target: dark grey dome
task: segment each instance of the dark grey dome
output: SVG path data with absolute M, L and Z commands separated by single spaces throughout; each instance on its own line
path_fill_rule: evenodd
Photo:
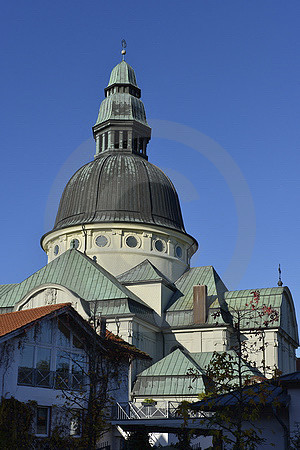
M 66 186 L 61 199 L 55 224 L 54 230 L 70 226 L 90 223 L 119 222 L 153 224 L 170 228 L 185 232 L 178 196 L 172 183 L 166 175 L 158 168 L 139 156 L 130 153 L 120 152 L 108 152 L 82 167 L 75 173 Z

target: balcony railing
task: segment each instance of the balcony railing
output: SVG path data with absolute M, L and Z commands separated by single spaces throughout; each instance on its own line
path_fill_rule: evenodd
M 165 401 L 161 401 L 154 406 L 146 406 L 141 403 L 137 402 L 116 403 L 116 405 L 113 410 L 113 415 L 112 419 L 116 421 L 138 420 L 153 419 L 182 419 L 182 414 L 179 409 L 182 402 Z M 212 415 L 211 413 L 203 412 L 199 412 L 188 410 L 188 418 L 204 418 Z
M 53 371 L 36 369 L 36 368 L 19 367 L 18 372 L 18 385 L 28 386 L 39 387 L 62 390 L 76 390 L 78 391 L 85 390 L 85 378 L 83 374 L 79 373 L 71 374 L 73 373 L 64 373 Z

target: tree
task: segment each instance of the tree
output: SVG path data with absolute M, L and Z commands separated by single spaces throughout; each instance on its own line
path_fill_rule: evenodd
M 13 397 L 8 399 L 4 398 L 1 399 L 0 408 L 0 437 L 1 449 L 8 450 L 13 448 L 24 449 L 29 449 L 33 439 L 32 430 L 33 409 L 32 405 L 26 404 L 17 400 Z
M 125 446 L 126 450 L 148 450 L 152 449 L 152 447 L 149 442 L 149 433 L 145 430 L 141 430 L 133 432 L 132 432 L 126 441 L 126 442 Z
M 217 448 L 220 442 L 225 443 L 230 448 L 237 449 L 254 449 L 259 444 L 264 442 L 261 432 L 255 425 L 256 420 L 259 416 L 262 407 L 268 401 L 270 394 L 269 383 L 266 378 L 267 374 L 279 375 L 277 369 L 266 366 L 265 353 L 265 329 L 278 320 L 278 312 L 270 305 L 261 304 L 259 291 L 252 291 L 253 297 L 244 310 L 238 309 L 230 309 L 233 340 L 230 351 L 221 353 L 215 352 L 205 371 L 204 379 L 206 386 L 206 392 L 200 395 L 203 410 L 214 411 L 201 422 L 211 429 L 215 440 L 214 448 Z M 195 378 L 201 375 L 197 371 L 191 370 L 187 374 Z M 253 360 L 255 354 L 260 354 L 262 359 L 258 362 Z M 213 314 L 216 321 L 221 314 L 221 310 Z M 255 388 L 252 384 L 256 382 Z

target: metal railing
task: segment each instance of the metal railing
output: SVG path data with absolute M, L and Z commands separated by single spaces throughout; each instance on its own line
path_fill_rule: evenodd
M 146 405 L 142 403 L 138 402 L 132 402 L 116 403 L 113 413 L 112 419 L 116 421 L 138 420 L 153 419 L 182 419 L 182 414 L 179 409 L 182 402 L 165 401 L 161 401 L 154 405 Z M 211 413 L 198 412 L 192 411 L 188 411 L 188 418 L 203 418 L 208 417 Z
M 18 372 L 18 385 L 48 388 L 52 389 L 65 390 L 78 390 L 80 391 L 85 389 L 84 384 L 84 378 L 83 374 L 79 373 L 63 373 L 55 371 L 46 370 L 42 370 L 35 368 L 19 367 Z

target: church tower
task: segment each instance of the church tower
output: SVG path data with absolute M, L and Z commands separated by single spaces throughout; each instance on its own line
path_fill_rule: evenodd
M 75 248 L 95 260 L 103 267 L 115 276 L 127 271 L 147 259 L 152 263 L 171 281 L 178 279 L 189 267 L 191 257 L 198 248 L 196 240 L 185 232 L 178 195 L 171 181 L 159 168 L 148 162 L 148 146 L 151 136 L 151 129 L 147 123 L 145 111 L 134 70 L 124 59 L 112 70 L 108 85 L 104 91 L 105 97 L 101 104 L 97 120 L 93 128 L 96 149 L 94 160 L 79 169 L 69 181 L 62 195 L 54 227 L 50 232 L 43 236 L 41 242 L 50 262 L 70 248 Z

